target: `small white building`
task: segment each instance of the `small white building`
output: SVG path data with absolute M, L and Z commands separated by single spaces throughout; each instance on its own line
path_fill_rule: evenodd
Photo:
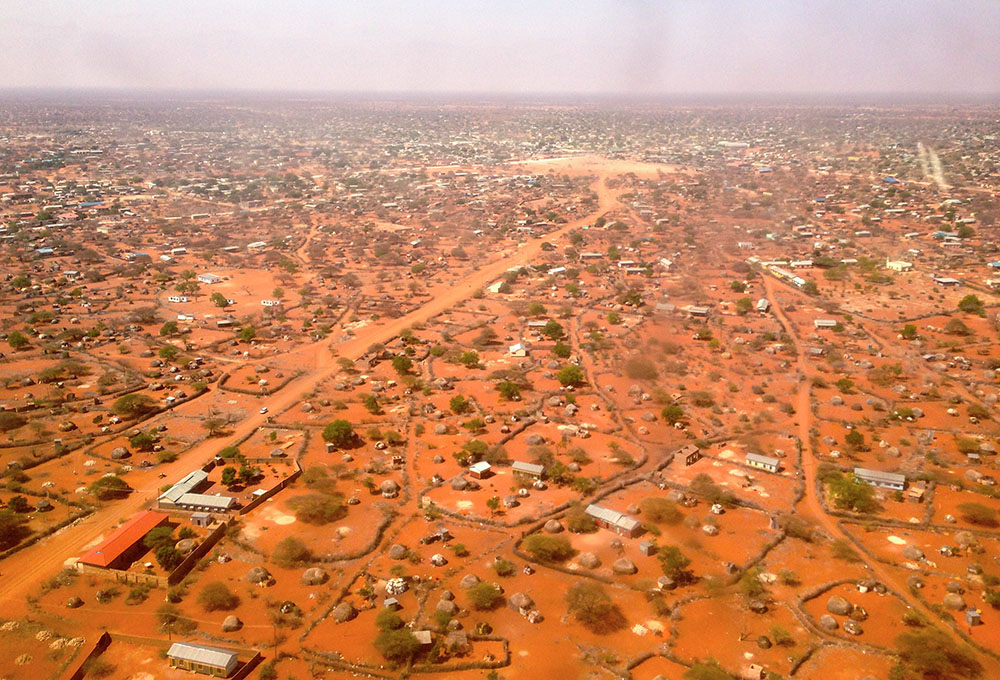
M 207 273 L 197 275 L 197 280 L 202 283 L 209 285 L 217 284 L 222 281 L 222 277 L 215 274 Z
M 281 300 L 275 299 L 261 299 L 261 305 L 265 307 L 276 307 L 281 305 Z
M 509 352 L 510 356 L 515 357 L 527 357 L 527 351 L 525 347 L 520 343 L 509 346 Z

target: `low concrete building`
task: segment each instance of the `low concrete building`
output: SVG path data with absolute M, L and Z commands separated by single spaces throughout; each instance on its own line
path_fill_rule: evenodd
M 906 480 L 905 476 L 901 474 L 885 472 L 858 467 L 854 467 L 854 475 L 857 481 L 878 487 L 901 491 L 905 488 Z
M 780 459 L 765 456 L 760 454 L 752 453 L 746 454 L 746 464 L 753 467 L 776 473 L 780 470 L 781 464 Z
M 234 652 L 216 647 L 184 642 L 172 643 L 167 653 L 167 657 L 171 667 L 222 678 L 229 677 L 238 666 L 238 655 Z
M 513 472 L 533 478 L 540 479 L 544 474 L 544 466 L 520 461 L 515 461 L 512 466 Z
M 620 535 L 631 537 L 635 535 L 641 528 L 641 522 L 634 518 L 619 512 L 602 507 L 594 504 L 590 504 L 585 508 L 585 513 L 593 518 L 600 527 L 613 531 Z

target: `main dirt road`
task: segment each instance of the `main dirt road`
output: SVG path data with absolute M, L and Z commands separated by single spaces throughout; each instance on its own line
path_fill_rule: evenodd
M 23 609 L 27 595 L 37 590 L 40 583 L 63 568 L 69 560 L 82 554 L 86 548 L 115 528 L 119 521 L 140 512 L 152 499 L 163 480 L 156 475 L 165 472 L 167 480 L 174 480 L 203 464 L 221 449 L 242 439 L 266 422 L 268 415 L 255 413 L 237 424 L 226 436 L 208 439 L 197 445 L 173 463 L 157 466 L 156 472 L 135 470 L 128 479 L 137 491 L 124 500 L 108 503 L 88 517 L 17 553 L 0 563 L 0 602 L 7 608 Z M 425 305 L 402 317 L 364 327 L 351 339 L 328 347 L 326 343 L 312 343 L 295 351 L 305 372 L 285 386 L 280 392 L 267 398 L 269 413 L 274 415 L 290 407 L 337 371 L 333 349 L 339 357 L 358 358 L 373 344 L 387 342 L 403 330 L 452 308 L 488 284 L 498 279 L 510 268 L 529 264 L 541 251 L 542 239 L 534 239 L 525 243 L 512 254 L 485 265 L 440 293 Z M 551 242 L 565 237 L 571 230 L 590 223 L 613 208 L 618 196 L 604 185 L 606 173 L 601 173 L 591 187 L 598 197 L 598 207 L 587 215 L 571 221 L 544 239 Z
M 805 344 L 799 336 L 795 327 L 786 316 L 779 301 L 779 292 L 785 286 L 766 274 L 762 277 L 767 299 L 772 303 L 771 309 L 789 337 L 794 338 L 796 345 L 796 365 L 799 376 L 799 382 L 795 405 L 798 423 L 798 434 L 802 448 L 801 456 L 805 487 L 805 495 L 795 510 L 796 514 L 819 525 L 832 537 L 845 539 L 852 542 L 851 538 L 825 510 L 817 491 L 817 462 L 812 446 L 811 432 L 813 421 L 810 386 L 812 376 L 817 373 L 811 367 L 806 351 Z M 938 617 L 920 601 L 907 596 L 909 589 L 906 579 L 881 563 L 864 557 L 864 561 L 872 576 L 900 594 L 909 606 L 918 611 L 929 621 L 935 621 Z M 1000 661 L 983 654 L 978 654 L 986 670 L 985 677 L 1000 678 Z M 961 641 L 958 636 L 953 634 L 956 640 Z

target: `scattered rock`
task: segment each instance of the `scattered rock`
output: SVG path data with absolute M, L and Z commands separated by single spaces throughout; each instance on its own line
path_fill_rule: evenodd
M 579 555 L 578 561 L 581 566 L 587 569 L 593 569 L 599 567 L 601 563 L 598 557 L 593 552 L 584 552 Z
M 469 573 L 462 578 L 459 584 L 463 589 L 467 589 L 471 588 L 480 582 L 479 577 L 474 574 Z
M 80 607 L 85 603 L 81 598 L 77 596 L 73 596 L 66 601 L 65 607 L 71 609 L 75 609 Z
M 838 624 L 835 618 L 829 614 L 823 614 L 819 619 L 819 626 L 827 630 L 835 630 L 838 628 Z
M 388 551 L 389 558 L 395 560 L 400 560 L 404 559 L 408 556 L 409 552 L 406 546 L 399 544 L 393 544 Z
M 222 632 L 234 632 L 239 630 L 243 627 L 243 623 L 236 615 L 230 615 L 225 618 L 222 624 Z

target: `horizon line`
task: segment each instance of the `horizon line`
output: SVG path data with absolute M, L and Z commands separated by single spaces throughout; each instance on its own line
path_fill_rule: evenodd
M 604 91 L 596 92 L 568 91 L 532 91 L 528 92 L 473 90 L 375 90 L 208 88 L 105 86 L 0 86 L 0 100 L 8 95 L 45 97 L 71 95 L 82 96 L 140 96 L 146 98 L 165 96 L 190 98 L 207 97 L 237 98 L 241 97 L 260 98 L 350 99 L 359 100 L 390 99 L 418 100 L 423 99 L 497 99 L 501 100 L 524 99 L 536 101 L 546 99 L 603 101 L 614 98 L 629 103 L 704 101 L 745 101 L 760 100 L 770 103 L 785 101 L 813 101 L 847 103 L 859 100 L 888 103 L 884 100 L 897 99 L 904 103 L 960 104 L 1000 103 L 1000 90 L 989 92 L 868 91 L 844 91 L 838 92 L 802 91 L 656 92 L 643 92 Z

